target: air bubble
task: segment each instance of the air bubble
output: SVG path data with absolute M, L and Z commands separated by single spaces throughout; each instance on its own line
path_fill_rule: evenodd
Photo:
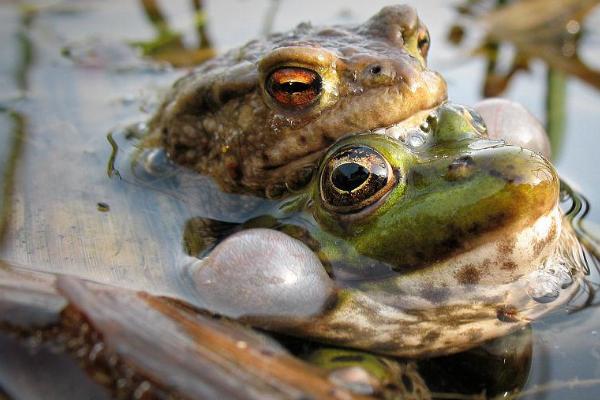
M 148 132 L 148 124 L 145 122 L 139 122 L 130 125 L 126 127 L 124 131 L 124 135 L 125 139 L 130 140 L 136 139 L 138 140 L 144 137 Z
M 407 138 L 407 142 L 411 147 L 416 148 L 420 147 L 424 144 L 425 144 L 426 140 L 425 136 L 420 132 L 410 132 Z
M 567 265 L 563 262 L 562 262 L 557 265 L 557 266 L 554 271 L 555 271 L 554 275 L 558 278 L 561 284 L 561 288 L 564 289 L 568 288 L 573 282 L 572 274 L 571 273 Z
M 167 175 L 172 172 L 172 168 L 165 151 L 162 149 L 157 148 L 155 149 L 150 149 L 144 152 L 140 157 L 140 161 L 143 166 L 144 172 L 154 177 Z
M 473 150 L 482 150 L 484 149 L 500 147 L 505 145 L 505 141 L 503 140 L 478 140 L 468 145 L 470 146 L 468 147 Z
M 539 303 L 548 303 L 554 301 L 559 297 L 561 285 L 562 283 L 558 277 L 551 274 L 546 271 L 537 271 L 530 276 L 527 292 L 533 300 Z

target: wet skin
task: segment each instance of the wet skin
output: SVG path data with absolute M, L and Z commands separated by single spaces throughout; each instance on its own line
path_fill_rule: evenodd
M 559 180 L 552 165 L 536 152 L 489 139 L 481 118 L 468 108 L 446 103 L 432 111 L 421 126 L 390 131 L 386 135 L 371 133 L 348 135 L 329 148 L 309 184 L 282 200 L 272 213 L 248 221 L 241 232 L 228 238 L 205 260 L 195 277 L 200 295 L 214 311 L 304 337 L 393 355 L 416 356 L 458 352 L 509 332 L 565 301 L 577 286 L 572 284 L 582 271 L 568 249 L 578 245 L 568 226 L 564 226 L 558 206 Z M 269 266 L 262 260 L 276 258 L 280 239 L 271 235 L 260 251 L 250 228 L 273 228 L 307 245 L 307 252 L 296 256 L 297 244 L 281 246 L 282 259 Z M 560 299 L 541 300 L 535 284 L 549 278 L 560 293 Z M 547 266 L 558 278 L 532 277 Z M 213 291 L 219 280 L 227 283 L 227 289 Z M 298 263 L 298 273 L 290 278 L 288 270 Z M 314 269 L 326 269 L 327 276 Z M 305 280 L 308 286 L 294 286 Z M 318 260 L 309 257 L 312 249 Z M 253 271 L 260 265 L 260 275 Z
M 173 161 L 214 178 L 224 190 L 277 197 L 286 192 L 288 188 L 304 184 L 310 171 L 333 142 L 346 134 L 388 127 L 402 122 L 420 112 L 441 104 L 446 98 L 446 84 L 439 74 L 428 69 L 425 63 L 430 40 L 428 33 L 412 8 L 405 6 L 391 6 L 384 9 L 363 24 L 353 27 L 313 27 L 308 24 L 301 24 L 291 32 L 273 35 L 264 40 L 256 40 L 206 63 L 176 83 L 151 121 L 148 145 L 163 145 Z

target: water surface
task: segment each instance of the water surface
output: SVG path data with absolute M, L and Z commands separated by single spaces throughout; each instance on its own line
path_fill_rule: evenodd
M 178 270 L 193 261 L 186 255 L 181 236 L 188 219 L 200 216 L 240 222 L 246 216 L 227 209 L 216 212 L 205 205 L 219 200 L 212 191 L 193 188 L 211 183 L 188 178 L 179 194 L 139 183 L 123 158 L 133 145 L 123 138 L 127 127 L 146 120 L 161 94 L 183 71 L 138 58 L 128 43 L 151 40 L 157 33 L 137 2 L 109 1 L 40 2 L 38 11 L 27 15 L 16 3 L 0 6 L 0 35 L 5 45 L 0 48 L 0 146 L 1 174 L 0 221 L 2 225 L 0 260 L 7 265 L 56 273 L 74 274 L 103 282 L 167 294 L 175 292 L 183 285 Z M 594 305 L 573 313 L 574 306 L 533 324 L 533 361 L 524 390 L 525 398 L 561 399 L 565 398 L 594 399 L 600 396 L 600 314 Z M 334 1 L 330 2 L 307 0 L 300 2 L 280 1 L 274 9 L 271 1 L 213 1 L 206 4 L 207 35 L 219 53 L 272 30 L 286 30 L 300 22 L 309 20 L 316 25 L 363 22 L 387 2 Z M 571 76 L 566 80 L 566 110 L 565 133 L 555 157 L 560 174 L 586 196 L 592 206 L 587 219 L 592 224 L 600 224 L 600 180 L 597 163 L 600 94 L 595 88 Z M 450 100 L 470 105 L 480 99 L 486 60 L 470 56 L 468 46 L 454 47 L 445 38 L 457 15 L 447 2 L 428 0 L 413 3 L 433 34 L 429 65 L 448 79 Z M 547 64 L 533 59 L 529 71 L 516 74 L 504 95 L 521 102 L 542 120 L 546 120 Z M 164 2 L 164 12 L 173 30 L 183 32 L 183 44 L 189 48 L 198 48 L 198 36 L 189 2 L 181 1 Z M 596 11 L 587 18 L 591 32 L 585 37 L 579 55 L 592 65 L 600 66 L 600 43 L 593 30 L 600 18 Z M 105 136 L 112 132 L 121 149 L 116 164 L 123 178 L 107 176 L 107 165 L 112 149 Z M 599 281 L 593 274 L 589 281 Z

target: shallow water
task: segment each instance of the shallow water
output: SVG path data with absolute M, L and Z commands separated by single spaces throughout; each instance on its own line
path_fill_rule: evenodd
M 206 203 L 215 203 L 215 192 L 204 190 L 194 192 L 196 178 L 183 179 L 187 195 L 177 197 L 172 190 L 158 191 L 135 179 L 137 171 L 128 171 L 122 155 L 129 149 L 122 132 L 130 125 L 146 120 L 164 89 L 183 72 L 139 60 L 123 43 L 153 38 L 153 31 L 137 2 L 72 1 L 58 3 L 50 2 L 27 21 L 16 5 L 0 6 L 0 37 L 5 38 L 0 65 L 0 158 L 2 165 L 0 210 L 7 223 L 1 234 L 0 260 L 6 264 L 48 272 L 74 274 L 117 285 L 127 281 L 127 286 L 165 294 L 179 291 L 184 284 L 176 268 L 194 261 L 183 251 L 182 228 L 191 217 L 202 216 L 236 222 L 248 216 L 232 214 L 233 209 L 206 209 Z M 600 316 L 594 306 L 568 315 L 563 311 L 534 324 L 532 362 L 523 397 L 553 399 L 571 398 L 594 399 L 600 396 Z M 566 133 L 556 158 L 559 173 L 587 197 L 592 207 L 586 220 L 600 224 L 600 183 L 595 159 L 600 140 L 595 131 L 600 125 L 600 95 L 596 89 L 572 77 L 567 82 L 567 110 Z M 444 38 L 456 16 L 446 3 L 432 0 L 413 4 L 430 29 L 433 46 L 430 52 L 430 66 L 448 79 L 450 100 L 470 105 L 479 99 L 485 61 L 468 56 L 466 48 L 454 48 Z M 234 47 L 263 33 L 272 2 L 213 2 L 206 3 L 209 36 L 219 51 Z M 386 2 L 311 2 L 281 2 L 275 11 L 272 30 L 286 30 L 301 21 L 310 20 L 315 24 L 352 23 L 363 21 L 381 8 Z M 533 62 L 529 73 L 518 74 L 505 96 L 520 101 L 543 120 L 546 80 L 544 63 Z M 174 28 L 186 32 L 186 44 L 196 41 L 188 1 L 173 1 L 164 7 Z M 106 165 L 112 150 L 105 136 L 111 131 L 122 150 L 115 163 L 123 179 L 107 176 Z M 585 41 L 580 55 L 594 65 L 600 65 L 600 44 L 593 31 Z M 596 27 L 600 16 L 592 13 L 589 24 Z

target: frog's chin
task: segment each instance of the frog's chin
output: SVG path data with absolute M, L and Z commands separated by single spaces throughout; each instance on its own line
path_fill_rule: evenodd
M 467 285 L 499 285 L 511 283 L 534 271 L 548 259 L 557 249 L 557 243 L 563 230 L 562 213 L 557 205 L 548 212 L 540 216 L 530 224 L 524 226 L 524 221 L 517 221 L 513 224 L 480 236 L 470 244 L 470 248 L 455 256 L 442 261 L 416 273 L 414 277 L 420 281 L 434 282 L 441 286 L 456 287 Z M 398 280 L 407 280 L 408 276 L 403 276 Z M 410 287 L 415 287 L 415 282 L 410 282 Z
M 441 304 L 463 304 L 467 302 L 481 302 L 492 301 L 500 303 L 506 301 L 511 285 L 538 273 L 546 267 L 557 263 L 556 259 L 561 257 L 562 245 L 571 227 L 562 221 L 563 215 L 557 206 L 527 226 L 510 226 L 483 235 L 474 242 L 470 243 L 467 250 L 419 270 L 389 278 L 384 282 L 369 282 L 359 286 L 379 302 L 402 309 L 425 309 L 434 308 Z M 402 296 L 387 296 L 390 287 Z M 376 290 L 385 285 L 388 291 Z M 543 291 L 540 286 L 536 292 Z

